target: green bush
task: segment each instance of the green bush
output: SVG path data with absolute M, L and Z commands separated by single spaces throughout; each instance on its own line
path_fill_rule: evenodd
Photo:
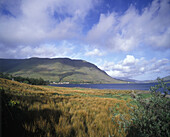
M 166 97 L 169 91 L 169 87 L 166 86 L 162 79 L 158 79 L 159 84 L 153 87 L 151 87 L 151 97 L 146 99 L 140 98 L 142 97 L 137 97 L 136 102 L 137 100 L 137 108 L 132 109 L 135 111 L 132 113 L 131 113 L 133 120 L 131 125 L 129 128 L 128 135 L 126 136 L 133 137 L 169 137 L 170 135 L 170 99 Z M 162 93 L 160 92 L 161 90 L 162 92 Z

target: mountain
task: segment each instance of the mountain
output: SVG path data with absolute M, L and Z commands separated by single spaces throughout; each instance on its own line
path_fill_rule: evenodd
M 168 76 L 160 78 L 163 79 L 164 82 L 170 82 L 170 76 Z M 153 83 L 158 82 L 158 80 L 156 78 L 155 80 L 151 80 L 148 82 Z
M 157 83 L 159 81 L 156 79 L 154 80 L 150 80 L 142 81 L 145 83 Z M 170 76 L 168 76 L 160 78 L 163 79 L 164 82 L 170 82 Z
M 87 62 L 83 60 L 74 60 L 67 58 L 55 58 L 51 59 L 47 58 L 32 58 L 28 59 L 0 59 L 0 72 L 10 73 L 11 74 L 15 76 L 29 77 L 34 78 L 43 78 L 44 80 L 48 80 L 58 82 L 82 83 L 124 83 L 124 81 L 118 80 L 112 78 L 105 72 L 99 69 L 98 67 L 91 63 Z
M 132 79 L 121 77 L 115 79 L 119 80 L 124 81 L 125 81 L 129 83 L 140 83 L 141 81 L 133 79 Z
M 165 76 L 167 77 L 163 77 L 163 80 L 167 82 L 170 82 L 170 76 Z
M 158 82 L 157 79 L 153 80 L 145 80 L 141 81 L 132 79 L 124 78 L 120 78 L 120 80 L 127 81 L 128 82 L 141 83 L 157 83 Z M 166 82 L 170 82 L 170 76 L 165 76 L 167 77 L 162 77 L 163 81 Z

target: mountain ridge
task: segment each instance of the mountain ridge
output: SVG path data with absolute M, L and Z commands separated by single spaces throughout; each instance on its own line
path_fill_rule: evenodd
M 95 65 L 89 62 L 83 60 L 79 60 L 67 58 L 43 58 L 31 57 L 33 58 L 25 59 L 0 59 L 0 72 L 4 72 L 9 73 L 13 75 L 27 77 L 38 78 L 40 77 L 46 80 L 48 80 L 56 82 L 67 82 L 65 81 L 72 83 L 125 83 L 125 81 L 118 80 L 110 77 L 106 72 L 100 69 Z
M 118 78 L 116 79 L 121 80 L 134 83 L 157 83 L 158 82 L 157 79 L 153 80 L 138 80 L 126 78 Z M 164 82 L 170 82 L 170 75 L 160 78 L 163 79 Z

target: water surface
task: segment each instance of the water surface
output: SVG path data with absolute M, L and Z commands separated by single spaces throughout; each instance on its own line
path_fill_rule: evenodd
M 132 83 L 128 84 L 52 84 L 49 86 L 64 87 L 77 87 L 86 88 L 101 89 L 113 89 L 128 90 L 150 90 L 151 86 L 154 86 L 158 84 L 159 83 L 137 83 L 133 84 Z M 168 83 L 167 86 L 170 86 L 170 83 Z

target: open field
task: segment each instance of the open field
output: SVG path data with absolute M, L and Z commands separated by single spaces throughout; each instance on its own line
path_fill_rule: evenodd
M 51 136 L 68 137 L 72 136 L 83 137 L 91 136 L 89 137 L 108 137 L 109 135 L 113 135 L 119 137 L 128 135 L 120 124 L 121 120 L 119 114 L 124 114 L 125 120 L 129 120 L 130 116 L 129 112 L 132 111 L 131 107 L 135 107 L 135 101 L 130 97 L 131 92 L 138 93 L 148 93 L 145 91 L 115 90 L 100 90 L 94 89 L 72 88 L 57 87 L 47 86 L 35 86 L 21 83 L 0 78 L 0 85 L 2 105 L 2 135 L 5 136 L 37 136 L 45 136 L 49 137 Z M 150 94 L 139 94 L 145 96 L 143 97 L 148 97 Z

